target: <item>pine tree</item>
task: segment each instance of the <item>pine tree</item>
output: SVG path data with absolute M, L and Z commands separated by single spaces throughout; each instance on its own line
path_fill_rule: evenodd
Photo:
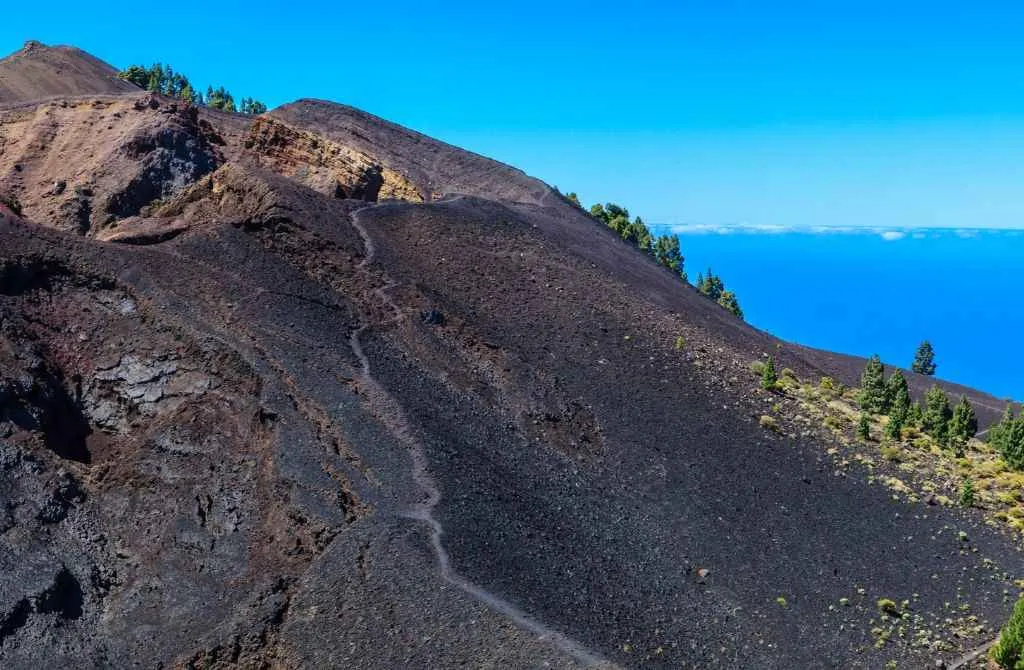
M 1009 448 L 1013 424 L 1015 418 L 1012 405 L 1008 404 L 1000 421 L 994 424 L 989 428 L 987 442 L 1000 453 L 1005 455 Z
M 946 393 L 938 385 L 933 385 L 926 395 L 925 405 L 922 418 L 923 429 L 938 441 L 944 443 L 948 436 L 948 427 L 953 413 Z
M 765 362 L 763 367 L 761 385 L 763 389 L 769 390 L 773 390 L 777 387 L 778 378 L 776 372 L 773 358 L 770 355 Z
M 888 407 L 889 417 L 899 422 L 901 428 L 906 422 L 910 412 L 911 401 L 907 382 L 901 371 L 897 369 L 890 376 L 886 384 L 886 398 Z
M 907 418 L 905 423 L 908 425 L 912 425 L 916 426 L 921 424 L 923 418 L 923 414 L 920 403 L 915 402 L 911 403 Z
M 721 296 L 717 299 L 718 304 L 737 317 L 743 320 L 744 316 L 734 292 L 726 290 L 722 292 Z
M 706 275 L 700 275 L 698 279 L 697 289 L 699 293 L 716 302 L 720 299 L 725 289 L 724 284 L 720 277 L 716 276 L 709 267 Z
M 1004 452 L 1004 459 L 1014 469 L 1024 469 L 1024 416 L 1018 416 L 1012 423 L 1009 431 L 1009 435 L 1006 452 Z
M 217 109 L 228 112 L 236 112 L 235 102 L 232 95 L 222 86 L 216 89 L 208 88 L 207 97 L 207 102 L 208 106 Z
M 147 88 L 150 80 L 150 74 L 147 68 L 139 65 L 132 65 L 119 73 L 119 77 L 143 89 Z
M 886 426 L 884 435 L 887 438 L 894 441 L 898 441 L 902 439 L 902 432 L 901 432 L 903 425 L 902 421 L 896 417 L 890 416 L 889 420 Z
M 962 458 L 965 454 L 967 441 L 977 433 L 977 418 L 974 410 L 966 397 L 962 396 L 954 410 L 949 424 L 948 433 L 949 444 L 958 458 Z
M 867 414 L 866 413 L 862 413 L 859 420 L 856 434 L 859 439 L 866 441 L 870 438 L 870 426 Z
M 680 245 L 678 235 L 661 235 L 655 240 L 654 247 L 655 257 L 659 264 L 669 269 L 678 274 L 682 273 L 684 259 L 680 251 Z
M 653 254 L 653 238 L 649 230 L 641 218 L 637 216 L 632 223 L 627 223 L 622 229 L 620 234 L 624 240 L 632 244 L 644 253 Z
M 1012 468 L 1018 470 L 1024 469 L 1024 416 L 1015 416 L 1012 407 L 1008 405 L 1001 421 L 989 428 L 988 442 L 1000 452 L 1005 462 Z
M 162 67 L 160 64 L 156 64 L 151 70 L 149 74 L 149 78 L 146 87 L 147 91 L 159 93 L 162 92 L 162 88 L 163 84 L 162 79 Z
M 608 203 L 602 207 L 601 205 L 595 205 L 592 211 L 599 218 L 610 228 L 614 230 L 620 237 L 624 237 L 624 233 L 630 224 L 630 215 L 628 210 L 613 203 Z
M 989 653 L 990 658 L 1001 668 L 1008 670 L 1019 668 L 1024 656 L 1024 596 L 1017 601 L 1010 619 L 1001 630 L 998 642 L 992 648 Z
M 950 434 L 962 439 L 965 442 L 976 435 L 978 426 L 978 422 L 975 410 L 965 396 L 961 397 L 953 412 L 950 423 Z
M 878 414 L 885 413 L 887 409 L 886 388 L 884 372 L 884 367 L 877 355 L 873 355 L 869 360 L 861 377 L 861 387 L 860 400 L 861 408 L 867 412 Z
M 248 115 L 256 115 L 264 113 L 267 111 L 266 105 L 261 102 L 250 97 L 245 97 L 241 99 L 240 108 L 241 113 Z
M 917 373 L 931 376 L 935 374 L 936 368 L 934 361 L 934 352 L 932 346 L 929 341 L 925 340 L 918 346 L 912 366 L 912 370 Z
M 949 448 L 953 451 L 955 458 L 964 458 L 966 454 L 967 441 L 960 435 L 951 431 L 948 431 L 946 439 Z

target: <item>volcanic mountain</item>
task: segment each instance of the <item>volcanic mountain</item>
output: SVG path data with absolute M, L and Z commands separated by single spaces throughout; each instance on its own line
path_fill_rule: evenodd
M 761 389 L 749 365 L 769 354 L 795 377 L 855 384 L 864 361 L 781 342 L 733 317 L 536 178 L 343 105 L 304 99 L 256 117 L 229 114 L 139 90 L 81 51 L 34 44 L 0 62 L 0 228 L 0 663 L 5 667 L 653 667 L 736 668 L 931 667 L 990 637 L 1006 616 L 1021 567 L 1018 539 L 984 523 L 981 514 L 897 497 L 879 482 L 895 465 L 841 461 L 844 446 L 792 398 Z M 987 424 L 1004 409 L 993 397 L 949 386 L 969 395 Z M 933 380 L 907 373 L 916 396 Z

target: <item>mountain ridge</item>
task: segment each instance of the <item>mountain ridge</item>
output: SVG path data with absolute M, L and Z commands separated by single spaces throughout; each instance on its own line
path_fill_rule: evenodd
M 35 100 L 52 96 L 105 93 L 113 94 L 137 91 L 136 87 L 118 78 L 116 68 L 74 47 L 66 46 L 48 46 L 30 39 L 22 49 L 0 60 L 0 104 Z
M 134 89 L 112 97 L 102 90 L 0 111 L 0 194 L 20 200 L 22 214 L 0 207 L 0 498 L 18 503 L 0 507 L 0 659 L 11 668 L 50 662 L 101 667 L 123 660 L 188 667 L 445 667 L 488 664 L 507 667 L 877 667 L 890 659 L 921 668 L 987 635 L 1009 610 L 1004 595 L 1020 568 L 1016 543 L 969 512 L 893 499 L 890 489 L 869 483 L 888 466 L 836 460 L 825 449 L 844 446 L 791 397 L 761 389 L 749 365 L 767 354 L 805 379 L 829 375 L 854 385 L 862 361 L 787 344 L 738 320 L 525 173 L 343 106 L 298 101 L 252 119 L 192 106 Z M 908 641 L 873 633 L 882 597 L 907 602 Z M 951 615 L 944 604 L 970 607 L 971 615 Z

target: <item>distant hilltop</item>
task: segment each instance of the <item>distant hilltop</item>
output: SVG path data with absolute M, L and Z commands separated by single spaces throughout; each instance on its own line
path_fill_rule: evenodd
M 118 78 L 116 68 L 74 47 L 66 46 L 51 47 L 30 39 L 20 51 L 0 60 L 0 105 L 40 99 L 55 96 L 70 96 L 86 94 L 114 94 L 130 92 L 137 90 L 133 85 Z

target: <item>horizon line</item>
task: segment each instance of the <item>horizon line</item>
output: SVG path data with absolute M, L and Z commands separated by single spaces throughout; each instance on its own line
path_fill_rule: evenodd
M 687 223 L 682 224 L 650 223 L 648 227 L 681 235 L 690 234 L 823 234 L 869 234 L 878 235 L 889 241 L 895 241 L 906 238 L 919 239 L 930 236 L 953 235 L 966 239 L 977 237 L 984 234 L 1008 234 L 1012 236 L 1024 235 L 1024 226 L 955 227 L 951 226 L 880 226 L 874 225 L 852 226 L 758 224 L 742 223 L 719 224 Z

